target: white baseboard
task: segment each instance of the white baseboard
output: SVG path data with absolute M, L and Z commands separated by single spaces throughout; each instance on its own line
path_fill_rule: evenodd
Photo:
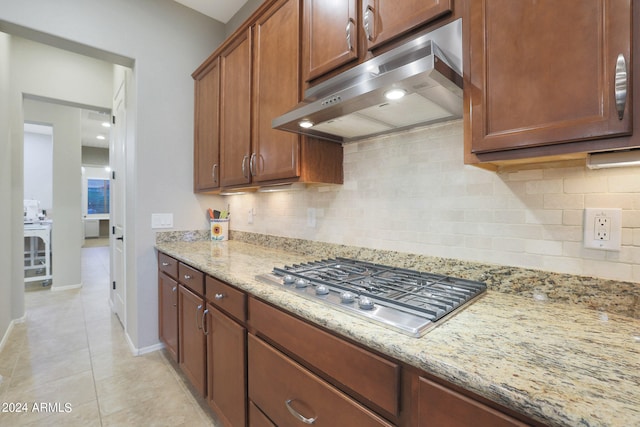
M 22 318 L 15 319 L 10 322 L 8 327 L 4 335 L 0 341 L 0 352 L 2 351 L 7 342 L 12 331 L 14 327 L 14 325 L 25 322 L 26 318 L 26 314 L 21 317 Z
M 158 343 L 153 345 L 141 348 L 137 348 L 130 339 L 129 334 L 125 332 L 125 336 L 129 345 L 131 351 L 134 356 L 138 356 L 157 351 L 163 349 L 164 345 L 162 343 Z
M 82 283 L 77 284 L 62 286 L 51 286 L 51 291 L 64 291 L 68 290 L 81 288 L 83 286 Z

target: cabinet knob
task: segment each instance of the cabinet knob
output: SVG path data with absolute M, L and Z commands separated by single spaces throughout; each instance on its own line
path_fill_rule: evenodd
M 162 266 L 166 267 L 170 265 L 170 263 L 166 262 L 162 262 Z
M 220 300 L 224 298 L 224 294 L 220 293 L 216 293 L 214 296 L 214 297 L 216 300 Z
M 190 275 L 186 275 L 185 273 L 184 278 L 186 280 L 190 280 L 192 277 Z

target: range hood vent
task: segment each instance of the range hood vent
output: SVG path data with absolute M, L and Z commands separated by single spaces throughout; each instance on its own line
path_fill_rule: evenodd
M 273 128 L 302 134 L 339 143 L 343 143 L 429 124 L 462 118 L 462 100 L 463 95 L 461 71 L 462 44 L 461 23 L 459 19 L 432 32 L 414 39 L 401 46 L 371 59 L 307 90 L 303 101 L 295 108 L 272 121 Z M 394 89 L 405 96 L 398 99 L 388 99 L 385 95 Z

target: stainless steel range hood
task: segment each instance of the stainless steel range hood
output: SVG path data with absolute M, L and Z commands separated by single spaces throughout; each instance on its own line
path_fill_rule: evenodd
M 305 100 L 295 108 L 272 121 L 273 128 L 307 135 L 339 143 L 348 142 L 369 137 L 462 117 L 462 41 L 461 20 L 459 19 L 432 32 L 412 40 L 403 45 L 369 60 L 347 71 L 309 89 L 305 93 Z M 398 90 L 406 95 L 399 99 L 391 100 L 384 96 L 392 90 Z

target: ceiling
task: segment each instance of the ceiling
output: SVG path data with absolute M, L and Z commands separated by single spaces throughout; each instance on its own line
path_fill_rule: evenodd
M 103 123 L 110 123 L 111 115 L 107 113 L 83 109 L 81 109 L 81 142 L 82 146 L 102 148 L 109 149 L 110 128 L 104 126 Z M 24 132 L 52 135 L 52 126 L 25 123 Z M 105 139 L 98 139 L 98 136 L 103 136 Z
M 248 0 L 175 0 L 176 2 L 195 10 L 203 14 L 219 21 L 225 24 L 231 19 L 246 2 Z
M 110 129 L 102 125 L 110 122 L 110 114 L 96 111 L 82 109 L 81 134 L 82 146 L 104 148 L 109 149 L 109 135 Z M 247 0 L 173 0 L 178 3 L 190 8 L 225 24 L 246 4 Z M 30 124 L 25 124 L 25 132 L 45 134 L 51 134 L 52 130 L 51 126 L 46 126 Z M 98 139 L 98 136 L 104 136 L 104 139 Z

